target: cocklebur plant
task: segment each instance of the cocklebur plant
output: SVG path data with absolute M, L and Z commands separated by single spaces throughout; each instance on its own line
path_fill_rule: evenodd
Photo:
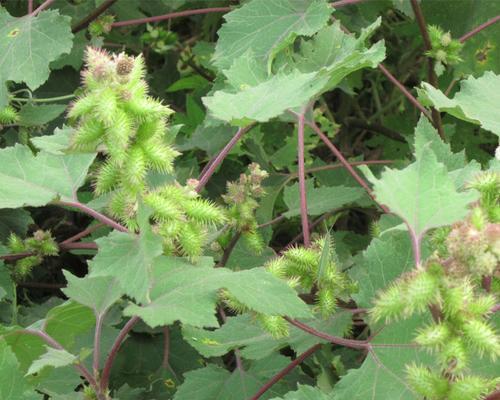
M 456 39 L 452 39 L 450 32 L 444 32 L 439 26 L 429 25 L 428 28 L 431 45 L 431 50 L 425 53 L 428 56 L 436 60 L 439 64 L 454 65 L 462 61 L 460 54 L 463 45 Z
M 9 105 L 1 109 L 0 110 L 0 125 L 5 124 L 3 125 L 16 123 L 19 119 L 19 115 L 17 110 L 13 107 L 10 105 Z
M 291 288 L 304 295 L 312 294 L 314 301 L 313 311 L 323 318 L 331 317 L 336 311 L 338 300 L 347 300 L 355 288 L 345 274 L 341 272 L 332 239 L 328 235 L 315 240 L 310 247 L 297 246 L 287 249 L 279 256 L 268 261 L 264 266 L 271 274 L 287 283 Z M 277 338 L 287 336 L 289 331 L 287 322 L 283 317 L 254 313 L 257 320 L 263 328 Z M 227 291 L 222 291 L 222 298 L 228 307 L 238 313 L 251 311 Z
M 43 261 L 44 257 L 58 255 L 59 251 L 58 245 L 54 240 L 49 231 L 38 230 L 33 233 L 33 236 L 23 239 L 13 233 L 11 233 L 8 239 L 7 246 L 12 253 L 30 253 L 27 257 L 22 258 L 18 260 L 12 265 L 11 274 L 14 280 L 18 282 L 23 280 L 30 275 L 34 267 L 40 265 Z
M 68 116 L 77 126 L 72 142 L 72 148 L 79 151 L 102 149 L 107 156 L 95 173 L 94 188 L 97 195 L 110 193 L 109 212 L 132 230 L 137 229 L 137 212 L 140 200 L 152 209 L 152 218 L 155 222 L 154 230 L 164 237 L 166 254 L 178 254 L 194 257 L 200 255 L 207 236 L 207 230 L 213 225 L 222 223 L 225 218 L 223 211 L 212 203 L 200 198 L 192 186 L 175 183 L 152 188 L 147 183 L 147 172 L 172 173 L 174 159 L 180 154 L 168 143 L 166 118 L 172 113 L 170 109 L 148 95 L 143 58 L 127 56 L 123 53 L 111 56 L 102 50 L 88 48 L 86 55 L 86 69 L 83 73 L 84 94 L 71 106 Z
M 248 168 L 249 172 L 246 174 L 241 174 L 239 180 L 227 183 L 227 192 L 222 197 L 228 206 L 227 212 L 229 229 L 219 238 L 218 243 L 224 249 L 230 240 L 236 233 L 240 233 L 250 249 L 259 254 L 264 247 L 264 242 L 258 230 L 258 225 L 255 214 L 256 210 L 259 205 L 257 199 L 261 198 L 265 193 L 262 187 L 262 181 L 269 176 L 267 172 L 261 169 L 259 165 L 255 163 L 251 163 Z
M 433 309 L 434 321 L 419 329 L 414 340 L 417 344 L 429 350 L 436 360 L 436 368 L 415 364 L 407 365 L 408 381 L 415 391 L 429 400 L 461 399 L 468 400 L 479 400 L 483 394 L 488 393 L 499 383 L 497 379 L 489 379 L 475 375 L 470 365 L 474 357 L 490 357 L 494 362 L 500 355 L 500 338 L 493 325 L 489 322 L 492 310 L 497 300 L 495 294 L 486 292 L 481 288 L 482 276 L 498 273 L 498 258 L 491 250 L 491 242 L 487 239 L 489 230 L 497 231 L 498 225 L 488 223 L 483 210 L 478 206 L 472 210 L 467 220 L 456 224 L 450 229 L 439 229 L 434 243 L 438 243 L 437 251 L 428 260 L 426 264 L 402 276 L 385 291 L 379 295 L 371 312 L 374 321 L 383 320 L 388 321 L 408 318 L 415 314 L 423 314 Z

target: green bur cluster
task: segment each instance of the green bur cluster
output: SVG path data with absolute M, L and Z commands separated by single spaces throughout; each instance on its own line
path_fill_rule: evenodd
M 457 40 L 452 38 L 450 32 L 445 32 L 439 27 L 431 25 L 428 28 L 431 45 L 431 50 L 427 51 L 426 55 L 434 59 L 440 64 L 453 65 L 462 61 L 460 54 L 463 45 Z
M 0 125 L 3 124 L 11 124 L 15 123 L 19 121 L 19 117 L 18 113 L 16 109 L 10 105 L 9 105 L 1 109 L 0 110 Z
M 255 212 L 259 205 L 257 199 L 262 197 L 266 193 L 262 187 L 262 181 L 268 176 L 267 172 L 260 169 L 259 165 L 255 163 L 251 163 L 248 168 L 249 174 L 241 174 L 238 181 L 228 182 L 227 187 L 227 194 L 222 196 L 228 207 L 228 223 L 231 228 L 224 233 L 219 239 L 218 244 L 225 249 L 230 240 L 235 234 L 239 233 L 250 249 L 259 254 L 264 249 L 264 241 L 258 231 L 258 224 L 255 216 Z
M 7 245 L 10 251 L 15 254 L 20 253 L 31 253 L 31 255 L 20 259 L 15 263 L 12 269 L 12 276 L 15 281 L 21 281 L 27 277 L 35 267 L 39 265 L 43 262 L 43 258 L 47 256 L 56 256 L 60 252 L 57 244 L 52 237 L 49 231 L 38 230 L 30 237 L 23 240 L 18 236 L 13 233 L 11 233 L 8 239 Z
M 110 193 L 109 212 L 133 231 L 138 229 L 137 211 L 141 201 L 152 209 L 151 218 L 155 221 L 154 230 L 164 237 L 166 254 L 178 254 L 194 257 L 200 255 L 207 236 L 207 229 L 212 225 L 222 223 L 225 217 L 222 211 L 213 204 L 200 198 L 193 188 L 175 183 L 152 189 L 148 185 L 146 177 L 149 172 L 172 173 L 174 158 L 179 155 L 166 140 L 167 128 L 166 119 L 173 111 L 148 95 L 148 88 L 145 78 L 145 68 L 142 56 L 132 57 L 124 54 L 110 55 L 101 50 L 88 48 L 86 54 L 86 69 L 83 74 L 84 93 L 72 106 L 68 117 L 78 124 L 71 146 L 76 150 L 89 151 L 102 150 L 107 156 L 105 161 L 96 169 L 94 186 L 96 195 Z
M 479 177 L 474 185 L 481 193 L 481 203 L 473 209 L 468 219 L 460 222 L 449 228 L 437 230 L 433 239 L 437 250 L 424 267 L 420 267 L 402 277 L 378 297 L 372 310 L 373 320 L 407 318 L 414 314 L 434 310 L 434 322 L 421 329 L 415 339 L 416 343 L 429 349 L 436 357 L 438 368 L 432 369 L 417 365 L 407 366 L 408 379 L 414 390 L 429 400 L 480 400 L 483 395 L 492 391 L 500 381 L 471 374 L 471 364 L 473 357 L 481 358 L 486 355 L 495 361 L 500 354 L 500 338 L 489 319 L 497 300 L 493 290 L 491 294 L 481 288 L 483 276 L 498 276 L 500 261 L 500 226 L 497 222 L 498 192 L 493 196 L 492 190 L 493 176 Z
M 273 259 L 266 263 L 265 268 L 273 275 L 287 282 L 289 286 L 302 293 L 307 294 L 312 293 L 315 299 L 315 310 L 324 318 L 328 318 L 336 311 L 338 299 L 348 301 L 349 295 L 354 289 L 346 275 L 339 271 L 338 263 L 334 248 L 333 243 L 326 244 L 327 239 L 323 238 L 317 240 L 309 247 L 292 247 L 284 251 L 281 256 Z M 289 330 L 287 321 L 282 317 L 257 314 L 256 319 L 260 322 L 264 329 L 271 333 L 274 337 L 288 336 Z M 223 297 L 227 305 L 237 312 L 245 312 L 249 310 L 235 299 L 230 293 L 224 292 Z M 329 254 L 325 257 L 325 245 Z

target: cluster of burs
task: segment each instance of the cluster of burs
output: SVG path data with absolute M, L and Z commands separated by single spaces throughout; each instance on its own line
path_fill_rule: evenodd
M 500 175 L 496 173 L 483 173 L 470 185 L 480 192 L 481 200 L 472 210 L 467 219 L 459 222 L 450 227 L 437 229 L 432 236 L 434 252 L 424 265 L 417 266 L 416 270 L 405 275 L 379 296 L 372 311 L 373 320 L 391 320 L 410 317 L 416 314 L 424 314 L 433 311 L 433 321 L 420 329 L 415 338 L 417 344 L 426 348 L 435 356 L 435 367 L 414 364 L 407 367 L 409 381 L 414 390 L 428 400 L 478 400 L 491 391 L 500 383 L 499 378 L 491 379 L 475 374 L 474 360 L 489 356 L 494 362 L 500 354 L 500 339 L 490 321 L 500 290 Z
M 148 95 L 148 86 L 145 80 L 145 68 L 142 56 L 131 57 L 124 54 L 110 55 L 101 50 L 89 48 L 86 53 L 86 69 L 83 73 L 83 94 L 71 107 L 69 117 L 77 126 L 72 142 L 72 148 L 83 151 L 101 150 L 107 155 L 95 172 L 94 187 L 97 195 L 109 194 L 110 198 L 108 207 L 111 214 L 132 230 L 138 229 L 137 211 L 141 202 L 151 209 L 151 217 L 154 222 L 153 229 L 163 237 L 166 253 L 195 257 L 200 255 L 210 226 L 222 223 L 226 219 L 223 210 L 210 202 L 200 198 L 192 185 L 168 184 L 157 187 L 148 184 L 147 176 L 149 172 L 173 173 L 173 161 L 179 154 L 169 143 L 167 124 L 167 117 L 172 113 L 170 109 Z

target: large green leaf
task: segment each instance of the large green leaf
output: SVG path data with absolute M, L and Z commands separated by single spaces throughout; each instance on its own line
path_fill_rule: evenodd
M 377 292 L 385 287 L 404 272 L 413 269 L 415 265 L 412 248 L 407 231 L 396 231 L 384 234 L 382 237 L 373 239 L 369 246 L 363 253 L 356 263 L 349 271 L 351 277 L 357 282 L 358 288 L 358 292 L 352 296 L 359 307 L 371 307 L 373 299 Z
M 345 375 L 335 387 L 333 394 L 333 400 L 364 400 L 368 398 L 372 400 L 404 399 L 409 400 L 420 400 L 421 396 L 417 395 L 407 384 L 405 374 L 405 366 L 412 363 L 429 365 L 432 358 L 426 349 L 416 347 L 412 342 L 417 328 L 423 324 L 421 317 L 414 317 L 408 320 L 397 322 L 385 327 L 372 341 L 373 347 L 359 369 L 352 369 Z
M 174 397 L 174 400 L 241 400 L 251 398 L 267 380 L 270 377 L 286 366 L 290 361 L 288 358 L 276 355 L 266 359 L 260 360 L 253 363 L 249 369 L 241 370 L 237 369 L 232 373 L 218 366 L 211 364 L 204 368 L 191 371 L 185 374 L 185 380 L 184 385 L 180 386 Z M 260 399 L 267 399 L 280 395 L 288 390 L 283 380 L 272 387 Z
M 33 362 L 28 371 L 27 374 L 36 374 L 43 370 L 44 368 L 49 367 L 55 367 L 55 368 L 67 366 L 73 364 L 77 360 L 76 356 L 64 350 L 56 349 L 52 347 L 46 346 L 47 352 L 39 358 Z
M 0 171 L 0 186 L 2 190 L 0 194 L 0 208 L 14 208 L 26 206 L 42 206 L 58 198 L 65 201 L 76 201 L 76 191 L 84 183 L 88 169 L 95 158 L 95 154 L 80 154 L 57 156 L 43 152 L 35 156 L 29 148 L 19 145 L 0 150 L 0 163 L 2 167 Z
M 395 214 L 404 220 L 412 234 L 417 238 L 421 238 L 424 233 L 432 228 L 451 224 L 464 218 L 468 213 L 468 205 L 477 198 L 477 193 L 471 191 L 460 193 L 456 191 L 454 181 L 449 175 L 445 165 L 437 161 L 436 157 L 430 149 L 430 144 L 427 144 L 421 153 L 417 155 L 417 160 L 402 170 L 398 170 L 386 168 L 379 179 L 374 176 L 367 167 L 362 169 L 374 186 L 374 193 L 378 202 L 387 206 Z
M 315 189 L 313 180 L 307 180 L 306 183 L 308 214 L 312 216 L 320 215 L 326 212 L 330 212 L 355 201 L 361 198 L 364 194 L 364 190 L 357 187 L 347 187 L 343 186 L 329 187 L 324 186 Z M 298 183 L 285 187 L 284 194 L 284 199 L 285 203 L 288 207 L 288 211 L 283 214 L 288 218 L 300 215 L 300 204 Z
M 29 212 L 23 209 L 0 209 L 0 242 L 6 242 L 9 235 L 12 232 L 22 237 L 26 235 L 29 225 L 34 223 L 34 222 Z
M 327 343 L 327 341 L 309 334 L 290 325 L 290 336 L 278 339 L 273 337 L 253 320 L 250 315 L 241 315 L 234 317 L 228 318 L 226 323 L 220 328 L 216 330 L 210 330 L 183 325 L 183 333 L 185 340 L 205 357 L 221 356 L 234 349 L 239 349 L 241 356 L 247 359 L 261 359 L 289 345 L 299 354 L 318 343 Z M 336 336 L 343 336 L 350 329 L 352 322 L 352 314 L 348 312 L 339 312 L 327 319 L 300 320 L 317 330 Z
M 320 31 L 310 40 L 304 40 L 301 44 L 299 53 L 295 55 L 296 67 L 303 72 L 308 72 L 317 71 L 323 69 L 328 73 L 329 79 L 322 91 L 331 89 L 338 85 L 343 78 L 353 72 L 367 67 L 374 68 L 385 58 L 385 47 L 383 41 L 378 42 L 369 48 L 367 48 L 365 43 L 367 40 L 381 24 L 381 18 L 378 18 L 373 24 L 362 30 L 358 39 L 353 34 L 347 34 L 341 29 L 339 21 L 333 24 L 324 28 Z
M 0 398 L 3 400 L 25 400 L 29 398 L 26 393 L 30 389 L 23 377 L 23 375 L 19 368 L 19 363 L 14 353 L 4 339 L 0 337 Z
M 51 10 L 42 12 L 36 16 L 27 15 L 20 18 L 14 18 L 4 9 L 0 7 L 0 86 L 4 86 L 6 81 L 25 82 L 31 89 L 35 89 L 45 82 L 49 76 L 49 63 L 64 53 L 69 53 L 72 47 L 72 37 L 69 17 L 59 15 L 58 11 Z M 0 100 L 0 108 L 6 105 L 6 99 L 4 95 Z
M 220 90 L 211 96 L 203 98 L 203 102 L 214 117 L 242 127 L 253 121 L 265 122 L 284 113 L 288 109 L 303 106 L 319 93 L 328 80 L 328 75 L 316 72 L 304 73 L 294 70 L 288 73 L 278 73 L 265 81 L 236 93 L 232 90 Z
M 67 271 L 63 271 L 65 277 L 68 283 L 67 287 L 62 290 L 69 298 L 94 310 L 96 317 L 102 316 L 123 294 L 123 290 L 118 281 L 118 279 L 112 276 L 96 276 L 98 277 L 87 276 L 83 278 L 78 278 Z
M 194 266 L 182 258 L 161 256 L 155 259 L 153 263 L 153 282 L 150 294 L 151 303 L 145 305 L 141 307 L 134 304 L 128 306 L 124 311 L 125 315 L 139 315 L 150 327 L 168 325 L 177 320 L 190 325 L 201 327 L 215 327 L 219 325 L 215 315 L 215 307 L 218 300 L 218 289 L 227 288 L 238 300 L 255 311 L 272 315 L 288 315 L 298 317 L 306 317 L 310 315 L 308 308 L 297 296 L 295 291 L 280 279 L 274 277 L 262 268 L 256 268 L 249 270 L 234 272 L 224 268 L 211 268 L 211 259 L 204 259 L 204 265 Z
M 218 39 L 214 56 L 214 62 L 219 68 L 224 69 L 229 67 L 235 59 L 251 49 L 258 59 L 264 64 L 278 51 L 291 43 L 297 35 L 311 36 L 325 25 L 330 17 L 331 10 L 325 0 L 252 0 L 240 8 L 229 13 L 224 16 L 226 21 L 218 32 Z
M 289 392 L 285 396 L 278 398 L 274 398 L 270 400 L 330 400 L 331 396 L 326 394 L 316 387 L 301 385 L 299 385 L 299 389 L 297 391 Z
M 427 105 L 431 105 L 441 111 L 445 111 L 457 118 L 480 125 L 485 129 L 491 131 L 500 137 L 500 114 L 497 107 L 500 103 L 500 75 L 497 75 L 492 72 L 487 72 L 481 77 L 476 79 L 472 76 L 461 82 L 461 86 L 460 91 L 456 93 L 453 99 L 449 98 L 438 89 L 427 83 L 422 83 L 423 89 L 419 90 L 420 99 Z
M 162 241 L 161 237 L 153 233 L 149 224 L 147 216 L 143 215 L 140 219 L 140 224 L 141 230 L 139 234 L 118 232 L 116 231 L 112 232 L 107 236 L 96 241 L 99 248 L 98 253 L 90 263 L 90 272 L 89 277 L 99 277 L 110 276 L 115 278 L 119 283 L 125 293 L 131 296 L 140 302 L 146 302 L 149 297 L 149 292 L 152 282 L 152 264 L 155 258 L 161 254 L 163 250 Z

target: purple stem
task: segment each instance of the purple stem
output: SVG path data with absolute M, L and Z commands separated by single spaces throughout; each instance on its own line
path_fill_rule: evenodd
M 340 0 L 330 4 L 332 7 L 337 8 L 362 2 L 367 0 Z
M 46 8 L 50 6 L 55 0 L 47 0 L 43 3 L 31 13 L 31 17 L 32 15 L 33 17 L 37 15 Z
M 390 211 L 386 206 L 378 203 L 369 186 L 359 175 L 341 153 L 333 144 L 329 139 L 321 130 L 314 121 L 306 121 L 306 124 L 310 126 L 318 135 L 325 144 L 332 152 L 338 159 L 341 164 L 346 168 L 351 175 L 365 190 L 368 194 L 380 207 L 384 212 L 389 213 Z
M 33 0 L 28 0 L 28 14 L 31 14 L 33 11 Z
M 305 110 L 298 116 L 298 175 L 299 183 L 300 205 L 300 210 L 304 245 L 308 248 L 310 245 L 310 238 L 307 203 L 307 198 L 305 182 L 305 178 L 304 141 L 304 132 Z
M 57 341 L 47 334 L 46 332 L 38 330 L 28 329 L 19 330 L 18 333 L 36 336 L 43 340 L 52 347 L 59 350 L 65 350 L 63 346 Z M 86 367 L 80 364 L 76 364 L 78 365 L 74 365 L 75 369 L 86 379 L 93 388 L 97 390 L 98 387 L 94 378 L 90 372 L 88 371 Z
M 284 368 L 266 382 L 259 390 L 250 400 L 257 400 L 275 384 L 285 377 L 292 370 L 321 347 L 321 344 L 316 344 L 301 354 L 294 360 Z
M 163 328 L 164 344 L 163 349 L 163 353 L 162 368 L 164 369 L 168 369 L 169 365 L 170 347 L 170 333 L 169 328 L 170 327 L 166 326 Z
M 219 153 L 215 158 L 210 164 L 206 171 L 200 176 L 198 186 L 196 187 L 196 191 L 199 192 L 202 190 L 217 168 L 222 162 L 231 150 L 245 133 L 253 127 L 253 124 L 243 128 L 239 128 L 235 135 L 233 137 Z
M 84 204 L 77 201 L 57 201 L 53 204 L 64 206 L 76 208 L 87 214 L 91 216 L 97 220 L 119 231 L 124 232 L 128 232 L 128 229 L 110 218 L 89 207 Z
M 72 28 L 72 33 L 76 33 L 86 28 L 90 23 L 96 19 L 110 7 L 118 0 L 105 0 L 101 5 L 74 26 Z
M 370 350 L 372 346 L 368 341 L 362 340 L 357 340 L 347 339 L 335 336 L 330 335 L 324 332 L 318 331 L 310 326 L 299 321 L 288 317 L 284 317 L 289 323 L 302 330 L 312 335 L 323 339 L 335 344 L 350 348 L 357 349 L 365 349 Z
M 96 315 L 96 324 L 94 338 L 93 362 L 93 368 L 94 376 L 98 376 L 99 370 L 100 368 L 99 363 L 100 353 L 101 335 L 102 329 L 103 315 Z
M 101 378 L 100 384 L 100 388 L 102 392 L 106 392 L 108 388 L 111 369 L 114 361 L 121 346 L 126 337 L 135 324 L 141 319 L 137 316 L 134 316 L 126 323 L 119 333 L 111 349 L 104 366 Z
M 175 18 L 188 16 L 195 15 L 212 13 L 221 12 L 227 12 L 231 11 L 231 7 L 212 7 L 214 8 L 209 8 L 190 10 L 181 11 L 158 16 L 136 19 L 129 20 L 116 22 L 112 24 L 112 27 L 117 27 L 135 25 L 146 23 L 152 23 Z
M 67 239 L 60 243 L 63 244 L 67 244 L 75 242 L 80 239 L 90 234 L 100 228 L 104 226 L 104 224 L 103 223 L 99 223 L 88 227 L 84 230 Z
M 462 43 L 486 28 L 500 21 L 500 15 L 497 15 L 489 20 L 470 31 L 458 39 Z

